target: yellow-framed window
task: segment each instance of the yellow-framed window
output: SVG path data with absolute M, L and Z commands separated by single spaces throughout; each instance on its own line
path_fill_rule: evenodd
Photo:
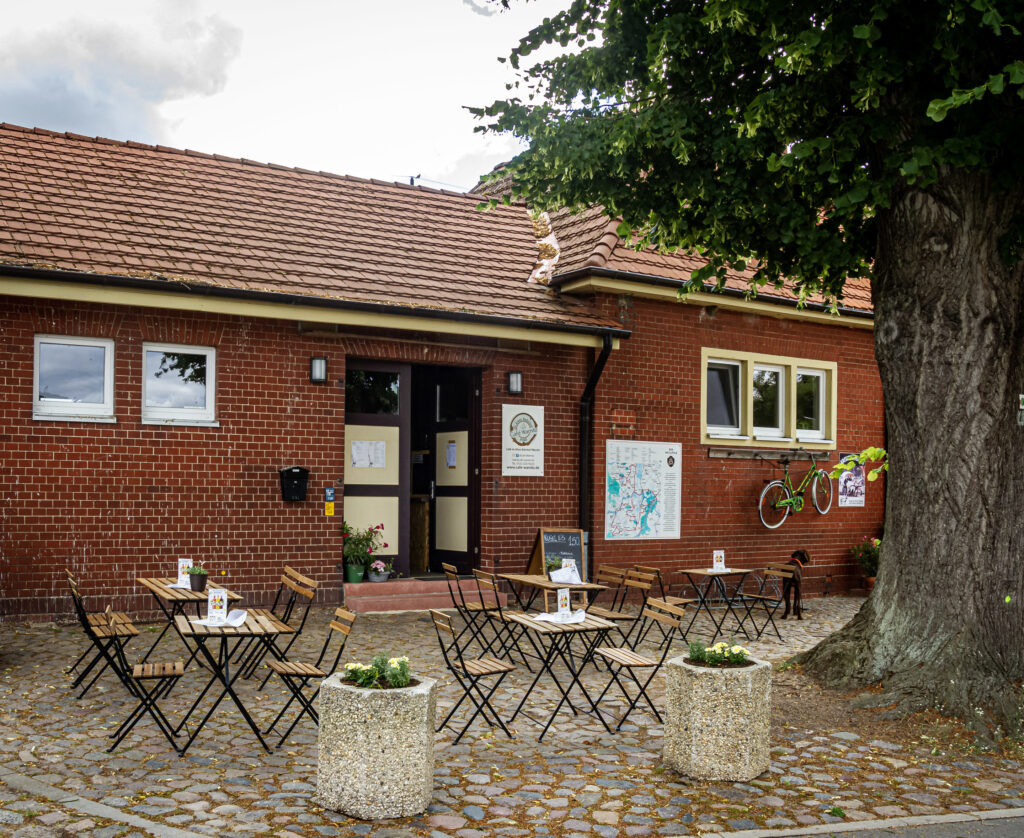
M 837 367 L 836 362 L 703 347 L 701 351 L 701 444 L 760 447 L 802 447 L 827 450 L 835 448 Z

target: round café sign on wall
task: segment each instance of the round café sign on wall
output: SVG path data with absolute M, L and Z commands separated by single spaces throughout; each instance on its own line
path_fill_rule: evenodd
M 531 415 L 527 413 L 519 413 L 513 417 L 510 423 L 509 430 L 512 441 L 519 446 L 527 446 L 536 438 L 538 430 L 538 424 Z

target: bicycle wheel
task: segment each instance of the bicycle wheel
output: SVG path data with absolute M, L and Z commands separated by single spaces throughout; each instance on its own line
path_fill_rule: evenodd
M 819 470 L 813 479 L 812 486 L 812 491 L 813 503 L 820 514 L 826 514 L 829 510 L 831 506 L 833 493 L 831 478 L 826 472 Z
M 791 493 L 783 481 L 776 480 L 767 484 L 762 491 L 759 501 L 759 514 L 762 524 L 766 527 L 772 529 L 779 527 L 789 514 L 790 506 L 785 502 L 791 500 Z

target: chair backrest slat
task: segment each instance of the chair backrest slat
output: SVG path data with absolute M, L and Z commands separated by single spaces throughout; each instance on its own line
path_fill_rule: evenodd
M 300 596 L 304 597 L 308 600 L 312 600 L 315 594 L 315 589 L 309 589 L 297 583 L 287 576 L 281 576 L 281 584 Z
M 289 566 L 286 565 L 284 569 L 285 574 L 289 576 L 301 585 L 307 588 L 315 590 L 319 587 L 319 583 L 305 576 Z

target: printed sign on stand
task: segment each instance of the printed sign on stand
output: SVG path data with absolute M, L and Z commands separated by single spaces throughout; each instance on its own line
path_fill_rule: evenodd
M 222 623 L 226 621 L 228 602 L 227 591 L 224 589 L 211 588 L 208 594 L 208 611 L 207 618 Z
M 558 608 L 558 615 L 560 619 L 566 619 L 571 616 L 570 591 L 568 588 L 557 588 Z
M 177 586 L 190 587 L 189 570 L 192 566 L 192 558 L 179 558 L 177 562 Z
M 713 550 L 713 564 L 712 569 L 715 571 L 726 571 L 725 556 L 725 550 Z

